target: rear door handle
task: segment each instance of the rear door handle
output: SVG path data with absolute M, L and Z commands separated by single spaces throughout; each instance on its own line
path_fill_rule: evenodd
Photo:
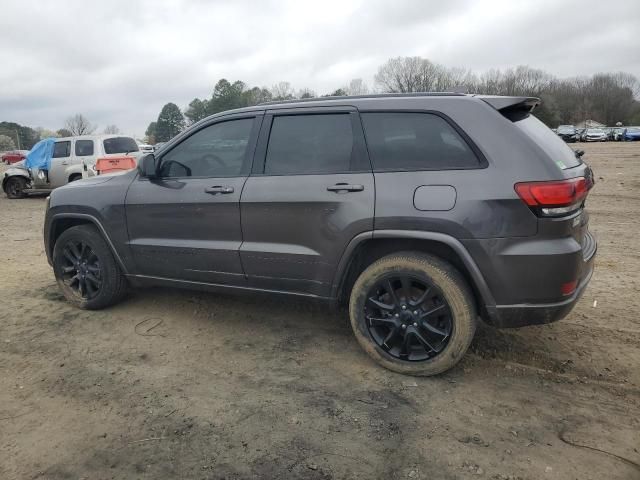
M 211 186 L 213 187 L 208 187 L 204 189 L 205 193 L 212 194 L 212 195 L 221 194 L 230 194 L 234 192 L 234 188 L 229 186 Z
M 339 183 L 332 186 L 327 187 L 327 190 L 333 192 L 337 193 L 346 192 L 357 192 L 365 190 L 363 185 L 355 184 Z
M 61 165 L 68 165 L 68 162 L 67 161 L 63 161 L 62 163 L 61 161 Z

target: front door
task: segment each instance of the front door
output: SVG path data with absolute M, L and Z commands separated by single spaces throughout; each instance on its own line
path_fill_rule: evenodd
M 333 110 L 304 108 L 265 115 L 253 173 L 246 183 L 241 202 L 242 227 L 244 240 L 240 252 L 249 286 L 329 297 L 337 266 L 350 240 L 361 232 L 373 230 L 374 206 L 374 182 L 365 148 L 361 125 L 357 113 L 351 109 Z
M 187 281 L 243 285 L 245 281 L 239 255 L 242 238 L 239 202 L 242 190 L 250 169 L 260 116 L 230 118 L 205 125 L 159 156 L 158 161 L 158 177 L 154 179 L 138 178 L 130 186 L 125 203 L 130 248 L 136 263 L 136 274 Z
M 67 168 L 71 163 L 72 159 L 71 152 L 71 141 L 68 140 L 55 141 L 49 172 L 48 170 L 48 181 L 51 188 L 55 188 L 64 185 L 68 183 Z

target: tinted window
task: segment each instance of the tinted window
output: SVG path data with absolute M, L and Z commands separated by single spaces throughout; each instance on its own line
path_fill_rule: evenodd
M 55 158 L 62 158 L 70 156 L 71 142 L 69 141 L 63 141 L 59 142 L 54 142 L 54 149 L 52 157 Z
M 247 149 L 254 121 L 253 118 L 222 122 L 206 127 L 187 138 L 162 156 L 161 175 L 167 177 L 186 177 L 191 176 L 198 177 L 239 176 L 243 171 L 243 167 L 246 163 Z
M 316 174 L 346 172 L 351 170 L 353 149 L 353 133 L 349 114 L 328 114 L 326 115 L 311 115 L 277 116 L 273 120 L 269 141 L 265 165 L 265 173 L 274 175 L 289 174 Z
M 362 115 L 368 147 L 375 170 L 412 170 L 476 168 L 480 166 L 478 159 L 463 138 L 442 118 L 436 115 L 419 113 L 393 113 L 366 113 Z
M 126 153 L 135 152 L 139 151 L 138 146 L 134 139 L 129 137 L 116 137 L 107 139 L 103 140 L 104 149 L 106 154 L 111 154 Z
M 75 143 L 75 156 L 90 156 L 94 154 L 94 145 L 93 140 L 77 140 Z
M 563 169 L 575 167 L 582 163 L 575 153 L 561 138 L 556 135 L 543 123 L 532 115 L 529 115 L 525 118 L 514 122 L 514 124 L 534 141 L 549 157 L 553 159 L 558 166 Z

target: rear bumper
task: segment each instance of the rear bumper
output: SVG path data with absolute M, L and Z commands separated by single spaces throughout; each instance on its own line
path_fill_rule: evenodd
M 548 324 L 562 319 L 569 314 L 584 292 L 593 274 L 593 261 L 594 257 L 592 257 L 585 269 L 585 275 L 581 280 L 575 292 L 563 301 L 554 303 L 536 304 L 500 305 L 486 308 L 487 316 L 484 320 L 489 324 L 498 328 L 516 328 L 531 325 Z
M 501 328 L 510 328 L 555 322 L 569 314 L 584 292 L 593 274 L 597 244 L 596 240 L 586 228 L 581 244 L 571 238 L 533 240 L 517 239 L 506 245 L 500 242 L 511 242 L 508 240 L 496 241 L 496 249 L 488 251 L 486 242 L 468 242 L 467 246 L 473 248 L 484 276 L 487 281 L 496 301 L 491 305 L 485 304 L 481 310 L 482 319 L 490 325 Z M 561 288 L 569 282 L 577 280 L 576 290 L 566 296 L 560 296 Z

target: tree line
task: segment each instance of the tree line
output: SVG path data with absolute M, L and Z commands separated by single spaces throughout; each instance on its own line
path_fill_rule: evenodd
M 223 78 L 217 82 L 208 98 L 194 98 L 182 111 L 174 102 L 164 105 L 157 119 L 149 124 L 145 134 L 149 143 L 166 142 L 192 124 L 210 115 L 227 110 L 260 104 L 264 102 L 311 98 L 322 96 L 343 96 L 373 93 L 400 93 L 444 91 L 500 95 L 534 96 L 542 99 L 542 104 L 535 110 L 535 115 L 552 128 L 560 124 L 575 124 L 589 118 L 608 125 L 640 125 L 640 83 L 634 75 L 625 72 L 599 73 L 584 77 L 559 78 L 542 70 L 524 66 L 507 69 L 492 69 L 480 74 L 467 69 L 442 65 L 421 57 L 396 57 L 388 60 L 377 69 L 371 89 L 362 79 L 355 79 L 333 91 L 320 95 L 308 88 L 296 89 L 288 82 L 280 82 L 270 87 L 252 87 L 239 80 L 232 82 Z M 51 136 L 62 137 L 95 133 L 97 129 L 83 114 L 76 114 L 66 119 L 64 126 L 55 131 L 38 128 L 34 129 L 12 122 L 0 122 L 0 151 L 18 148 L 29 149 L 39 140 Z M 121 133 L 116 125 L 107 125 L 103 133 Z
M 442 65 L 421 57 L 398 57 L 390 59 L 380 66 L 374 77 L 374 84 L 372 89 L 361 79 L 353 79 L 348 84 L 322 96 L 336 96 L 359 95 L 371 93 L 402 93 L 442 91 L 498 95 L 532 96 L 541 98 L 542 102 L 535 112 L 536 116 L 552 128 L 560 124 L 574 124 L 587 119 L 592 119 L 607 125 L 615 125 L 618 121 L 625 125 L 640 125 L 640 83 L 634 75 L 625 72 L 599 73 L 586 77 L 559 78 L 542 70 L 525 66 L 506 69 L 492 69 L 482 73 L 477 73 L 467 69 Z M 231 82 L 223 78 L 216 83 L 209 98 L 194 98 L 183 111 L 174 103 L 168 103 L 163 107 L 157 120 L 149 124 L 146 134 L 151 143 L 167 141 L 188 126 L 212 114 L 231 109 L 255 105 L 264 102 L 318 97 L 314 91 L 304 88 L 296 91 L 289 82 L 281 82 L 271 87 L 251 87 L 239 80 Z
M 95 133 L 98 127 L 90 122 L 84 115 L 78 113 L 66 119 L 63 127 L 55 131 L 46 129 L 41 127 L 33 128 L 12 122 L 0 122 L 0 152 L 17 149 L 26 150 L 30 150 L 36 143 L 42 139 L 53 137 L 65 137 L 85 135 L 89 135 Z M 116 134 L 121 133 L 117 126 L 112 124 L 105 127 L 102 133 L 109 134 Z

